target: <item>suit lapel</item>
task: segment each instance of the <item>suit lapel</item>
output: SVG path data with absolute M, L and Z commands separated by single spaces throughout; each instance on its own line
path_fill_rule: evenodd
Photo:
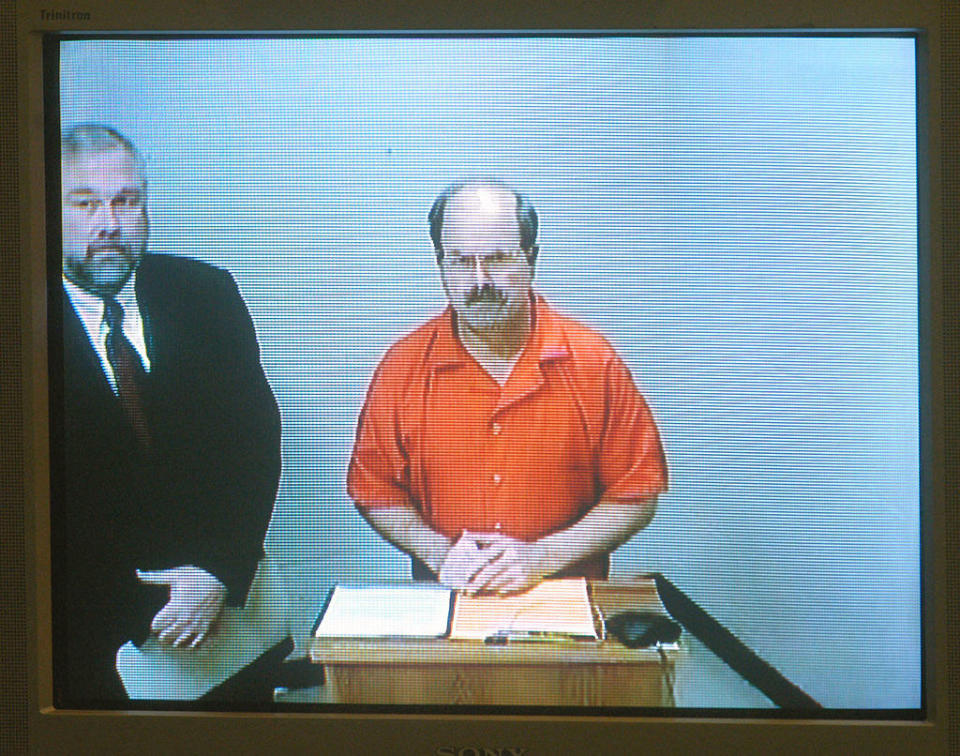
M 144 336 L 148 357 L 153 364 L 156 360 L 155 330 L 153 320 L 156 309 L 155 307 L 153 266 L 150 261 L 150 256 L 146 255 L 143 259 L 137 273 L 135 291 L 138 306 L 144 330 Z
M 64 371 L 68 389 L 75 387 L 79 388 L 78 382 L 81 381 L 105 398 L 112 397 L 113 393 L 103 369 L 99 358 L 79 317 L 75 311 L 69 298 L 64 290 L 64 316 L 63 334 L 64 342 Z

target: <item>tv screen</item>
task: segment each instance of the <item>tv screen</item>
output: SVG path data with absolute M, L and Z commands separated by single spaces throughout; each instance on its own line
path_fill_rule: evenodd
M 38 560 L 49 560 L 48 668 L 40 671 L 51 718 L 82 711 L 177 712 L 187 731 L 215 709 L 245 724 L 270 711 L 349 728 L 390 720 L 402 731 L 432 722 L 430 753 L 539 752 L 505 722 L 656 728 L 666 717 L 696 730 L 707 717 L 732 722 L 800 717 L 834 725 L 895 721 L 907 732 L 931 718 L 931 533 L 936 503 L 936 349 L 929 171 L 929 39 L 923 29 L 495 30 L 159 33 L 137 25 L 122 34 L 62 31 L 42 36 L 42 131 L 33 137 L 43 168 L 45 260 L 31 284 L 44 297 L 48 502 L 38 503 Z M 540 689 L 429 699 L 423 668 L 384 691 L 353 691 L 335 656 L 402 667 L 377 655 L 389 639 L 332 641 L 313 636 L 336 587 L 416 585 L 519 596 L 543 579 L 586 576 L 593 599 L 607 586 L 653 586 L 682 635 L 634 656 L 665 677 L 660 698 L 552 697 Z M 272 659 L 280 673 L 267 700 L 234 692 L 208 669 L 219 638 L 259 610 L 248 658 Z M 504 638 L 518 677 L 530 675 L 534 659 L 598 642 L 529 643 Z M 453 559 L 469 546 L 479 567 L 460 576 Z M 283 659 L 300 661 L 301 682 L 282 679 Z

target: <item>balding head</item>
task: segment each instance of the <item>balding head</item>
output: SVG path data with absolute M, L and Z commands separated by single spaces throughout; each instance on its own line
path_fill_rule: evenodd
M 470 180 L 452 185 L 439 196 L 430 212 L 431 232 L 445 290 L 457 317 L 457 327 L 462 338 L 465 329 L 475 335 L 486 334 L 525 333 L 529 326 L 530 298 L 536 254 L 536 213 L 522 195 L 498 180 Z
M 114 152 L 121 152 L 127 154 L 139 172 L 143 175 L 145 166 L 143 159 L 133 143 L 117 131 L 107 126 L 93 123 L 85 123 L 73 127 L 62 134 L 61 141 L 61 160 L 64 164 L 91 156 Z
M 445 218 L 450 210 L 472 208 L 476 211 L 479 220 L 485 212 L 490 221 L 502 226 L 504 214 L 512 214 L 518 233 L 517 246 L 526 252 L 531 265 L 535 259 L 538 224 L 537 214 L 533 206 L 525 196 L 503 182 L 495 179 L 468 179 L 451 184 L 435 200 L 428 215 L 431 239 L 438 259 L 443 257 L 445 247 L 443 237 Z M 495 216 L 500 216 L 499 220 L 494 221 Z

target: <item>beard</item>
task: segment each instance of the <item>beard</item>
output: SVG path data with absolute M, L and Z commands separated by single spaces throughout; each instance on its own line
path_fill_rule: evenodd
M 504 292 L 488 284 L 479 289 L 475 288 L 466 294 L 460 306 L 456 308 L 458 317 L 472 330 L 478 332 L 498 331 L 507 327 L 521 314 L 522 308 L 521 303 L 512 299 Z
M 82 259 L 78 256 L 65 256 L 63 263 L 65 276 L 81 288 L 99 296 L 111 296 L 117 293 L 128 281 L 138 266 L 145 250 L 145 244 L 132 245 L 122 240 L 111 240 L 88 244 Z

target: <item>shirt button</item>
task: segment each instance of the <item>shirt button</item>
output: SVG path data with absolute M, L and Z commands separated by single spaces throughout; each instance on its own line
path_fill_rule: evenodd
M 499 485 L 502 479 L 500 474 L 496 472 L 493 476 L 493 483 Z
M 493 434 L 495 435 L 499 435 L 502 429 L 502 427 L 499 423 L 495 422 L 494 422 L 491 429 Z

